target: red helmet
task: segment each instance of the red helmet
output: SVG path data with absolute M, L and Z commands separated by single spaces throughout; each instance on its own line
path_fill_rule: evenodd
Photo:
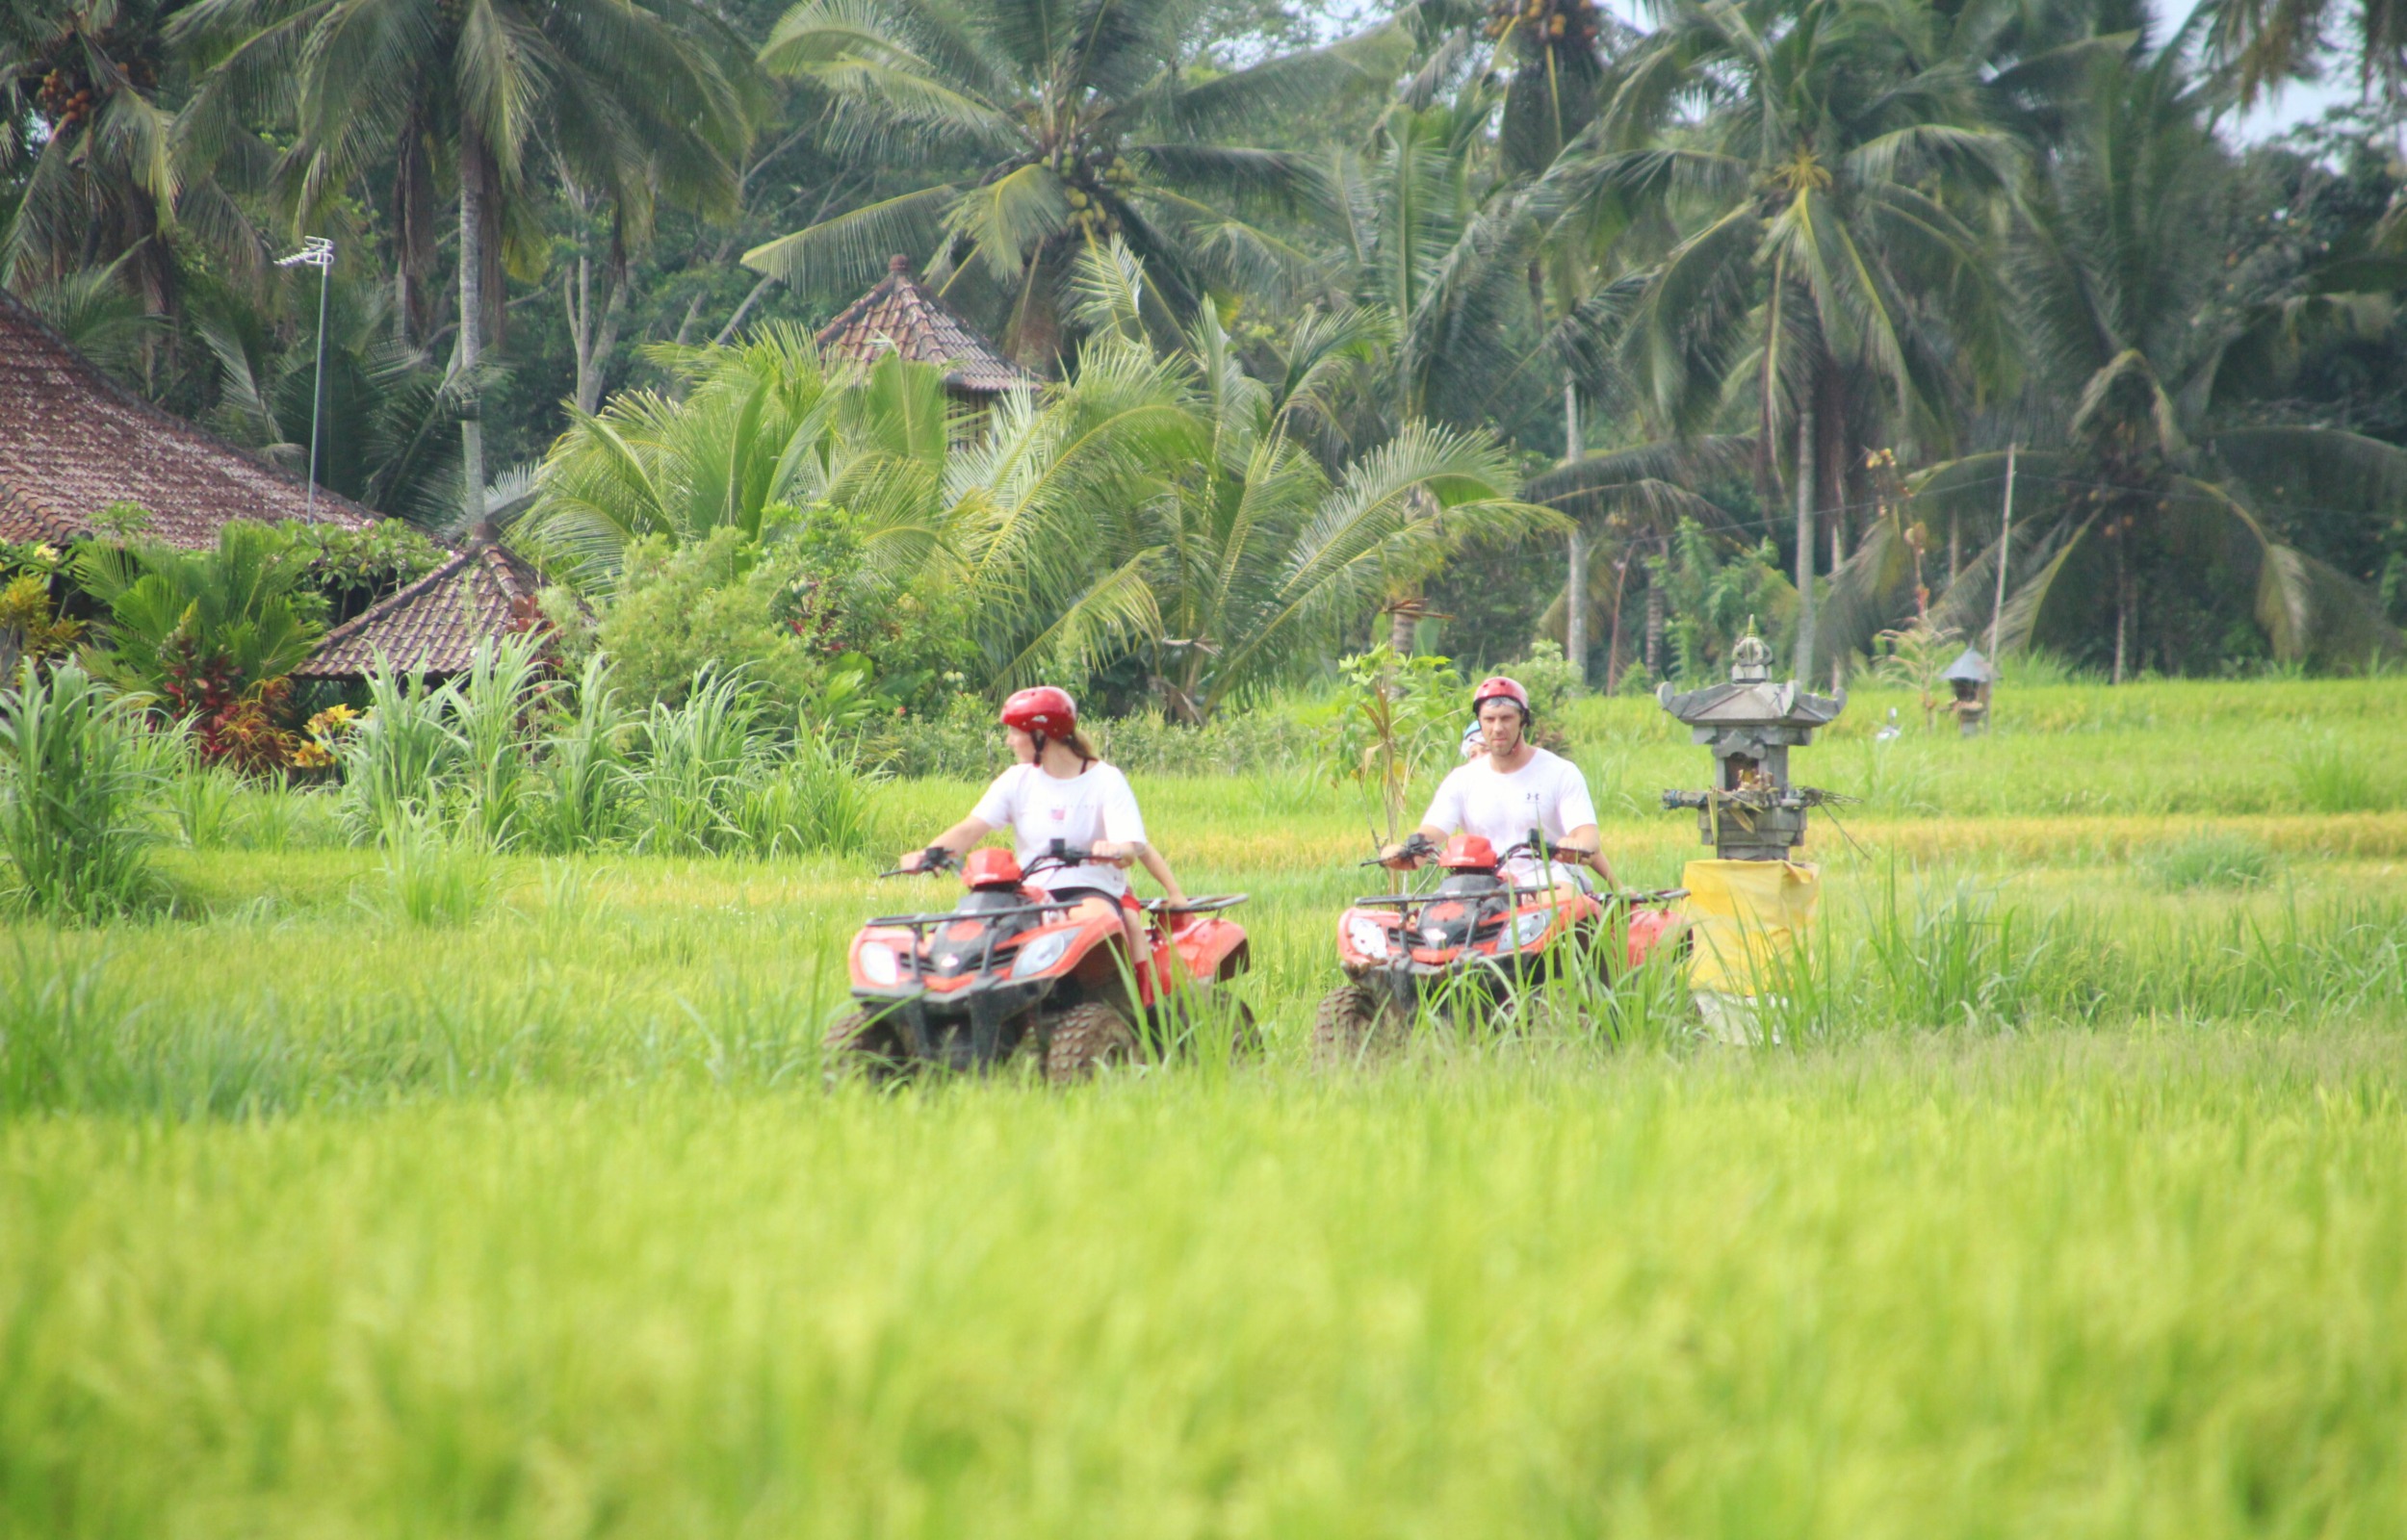
M 1000 715 L 1001 724 L 1028 732 L 1057 737 L 1071 733 L 1076 727 L 1076 708 L 1072 697 L 1062 689 L 1048 685 L 1016 691 L 1004 703 Z
M 1472 706 L 1475 714 L 1488 700 L 1506 699 L 1517 704 L 1526 718 L 1533 711 L 1528 691 L 1517 681 L 1508 677 L 1496 676 L 1483 680 L 1474 691 Z

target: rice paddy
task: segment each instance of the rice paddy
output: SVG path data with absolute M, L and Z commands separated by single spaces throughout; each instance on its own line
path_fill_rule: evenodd
M 383 852 L 348 846 L 321 796 L 240 791 L 175 814 L 190 842 L 158 855 L 171 908 L 107 926 L 0 931 L 0 1533 L 35 1535 L 2394 1535 L 2407 1528 L 2406 764 L 2396 751 L 2407 681 L 2377 680 L 2012 690 L 1988 739 L 1924 733 L 1911 700 L 1867 695 L 1796 765 L 1799 780 L 1861 798 L 1815 825 L 1824 921 L 1770 1048 L 1706 1046 L 1668 1009 L 1600 1016 L 1543 1040 L 1427 1036 L 1396 1065 L 1315 1074 L 1304 1051 L 1312 1002 L 1333 980 L 1329 925 L 1370 837 L 1355 794 L 1301 770 L 1137 781 L 1150 824 L 1191 892 L 1247 890 L 1261 1060 L 1151 1069 L 1064 1092 L 1018 1076 L 892 1092 L 821 1085 L 816 1037 L 842 1003 L 841 944 L 863 913 L 945 888 L 874 881 L 875 860 Z M 1654 811 L 1659 788 L 1701 783 L 1706 757 L 1647 701 L 1583 702 L 1566 723 L 1627 881 L 1669 885 L 1695 849 L 1694 816 Z M 959 815 L 966 783 L 887 782 L 873 809 L 896 850 Z

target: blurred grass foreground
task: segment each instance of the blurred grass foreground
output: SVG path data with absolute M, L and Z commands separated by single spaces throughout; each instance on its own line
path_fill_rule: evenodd
M 1873 738 L 1878 696 L 1797 761 L 1799 780 L 1864 797 L 1813 839 L 1827 878 L 1823 929 L 1775 1048 L 1703 1046 L 1672 1010 L 1610 1013 L 1541 1040 L 1427 1036 L 1392 1065 L 1316 1075 L 1303 1044 L 1365 836 L 1360 804 L 1303 767 L 1138 780 L 1150 821 L 1191 891 L 1250 890 L 1261 1060 L 1124 1073 L 1069 1093 L 1024 1080 L 823 1090 L 816 1035 L 842 1004 L 841 942 L 864 913 L 945 889 L 872 882 L 875 858 L 503 854 L 430 840 L 354 848 L 315 795 L 222 787 L 156 862 L 166 903 L 108 923 L 0 929 L 0 1535 L 914 1535 L 2394 1536 L 2407 1531 L 2406 784 L 2396 745 L 2407 682 L 2032 688 L 2003 701 L 1993 736 Z M 1582 702 L 1567 720 L 1625 877 L 1668 884 L 1695 846 L 1693 821 L 1651 810 L 1656 788 L 1696 783 L 1704 760 L 1646 702 Z M 959 813 L 966 783 L 893 780 L 870 787 L 879 836 L 897 849 Z

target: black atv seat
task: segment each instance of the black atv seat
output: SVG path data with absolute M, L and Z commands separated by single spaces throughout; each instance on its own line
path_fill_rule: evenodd
M 958 906 L 960 911 L 970 913 L 982 913 L 1025 907 L 1029 902 L 1018 888 L 996 888 L 971 891 Z
M 1451 897 L 1483 896 L 1502 891 L 1506 886 L 1498 875 L 1492 872 L 1459 872 L 1443 878 L 1435 891 L 1437 895 Z

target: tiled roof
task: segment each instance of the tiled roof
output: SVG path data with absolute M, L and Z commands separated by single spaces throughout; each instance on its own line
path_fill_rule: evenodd
M 911 276 L 905 257 L 891 259 L 889 275 L 841 314 L 816 338 L 827 357 L 867 366 L 891 349 L 909 361 L 944 366 L 945 385 L 966 393 L 988 395 L 1038 385 L 1038 378 L 1009 360 Z
M 329 632 L 312 659 L 294 671 L 297 679 L 361 679 L 373 673 L 379 657 L 396 673 L 447 676 L 466 671 L 479 640 L 519 632 L 543 624 L 535 600 L 542 579 L 531 566 L 500 546 L 479 545 L 454 556 L 425 577 L 391 595 Z
M 274 523 L 304 518 L 307 483 L 142 400 L 77 353 L 20 300 L 0 288 L 0 539 L 64 541 L 91 532 L 92 516 L 116 501 L 136 502 L 153 514 L 148 536 L 184 550 L 215 547 L 221 526 L 237 518 Z M 320 489 L 310 521 L 359 528 L 377 517 L 365 508 Z

